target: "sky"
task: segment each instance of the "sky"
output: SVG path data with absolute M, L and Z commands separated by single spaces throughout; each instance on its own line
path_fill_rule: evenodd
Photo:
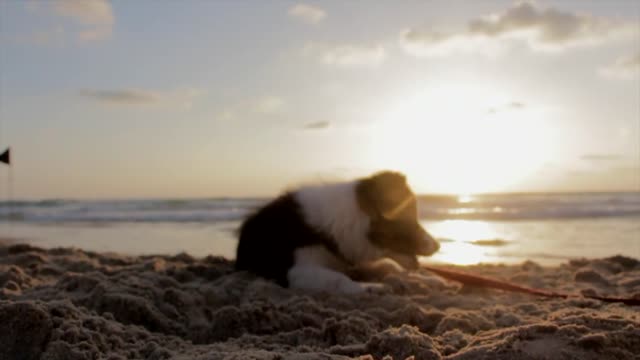
M 385 168 L 404 171 L 416 193 L 435 193 L 603 191 L 640 191 L 640 2 L 630 1 L 368 1 L 164 1 L 48 0 L 44 1 L 0 1 L 0 146 L 13 148 L 13 193 L 17 199 L 269 196 L 303 183 L 357 178 Z M 0 196 L 9 196 L 9 168 L 0 169 Z

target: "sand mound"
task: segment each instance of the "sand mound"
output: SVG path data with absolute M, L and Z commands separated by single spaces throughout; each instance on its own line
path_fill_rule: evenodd
M 540 299 L 524 295 L 461 287 L 426 273 L 389 276 L 382 280 L 393 290 L 383 295 L 339 296 L 288 290 L 245 273 L 234 273 L 231 261 L 216 257 L 195 259 L 188 255 L 131 257 L 62 248 L 47 250 L 20 244 L 0 246 L 0 359 L 345 359 L 350 358 L 373 359 L 406 359 L 532 359 L 548 358 L 569 359 L 608 359 L 637 358 L 640 348 L 640 308 L 615 304 L 607 304 L 578 297 L 565 300 Z M 619 256 L 606 259 L 574 261 L 556 268 L 543 268 L 530 261 L 518 266 L 481 265 L 466 270 L 532 286 L 544 287 L 576 293 L 640 297 L 640 261 Z

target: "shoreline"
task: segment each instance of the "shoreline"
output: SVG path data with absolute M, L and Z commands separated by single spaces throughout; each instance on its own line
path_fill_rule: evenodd
M 518 264 L 528 259 L 545 266 L 556 266 L 574 259 L 607 257 L 616 255 L 623 249 L 626 256 L 640 259 L 640 247 L 636 240 L 640 230 L 640 217 L 637 222 L 629 219 L 571 220 L 560 220 L 553 222 L 495 222 L 454 220 L 423 222 L 423 227 L 442 244 L 440 251 L 430 257 L 422 259 L 428 263 L 437 263 L 466 265 L 495 263 Z M 171 255 L 185 252 L 193 256 L 219 255 L 231 258 L 235 257 L 237 242 L 236 230 L 239 222 L 201 223 L 55 223 L 17 223 L 2 227 L 4 236 L 11 236 L 31 245 L 46 248 L 62 247 L 75 247 L 98 252 L 114 252 L 131 255 L 146 255 L 151 251 L 158 255 Z
M 633 358 L 640 345 L 640 307 L 604 303 L 579 297 L 567 299 L 548 299 L 484 289 L 466 288 L 422 270 L 420 278 L 404 274 L 386 276 L 382 281 L 391 289 L 386 294 L 336 295 L 289 290 L 245 273 L 234 272 L 231 261 L 221 257 L 194 258 L 188 254 L 131 256 L 66 248 L 43 249 L 22 243 L 0 244 L 0 358 L 9 358 L 18 351 L 28 359 L 42 359 L 99 357 L 113 359 L 139 358 L 160 359 L 345 359 L 349 358 L 380 359 L 387 355 L 395 359 L 456 359 L 565 358 L 600 359 Z M 528 286 L 577 294 L 640 297 L 640 260 L 617 256 L 604 259 L 578 259 L 550 268 L 528 261 L 515 265 L 491 264 L 451 267 Z

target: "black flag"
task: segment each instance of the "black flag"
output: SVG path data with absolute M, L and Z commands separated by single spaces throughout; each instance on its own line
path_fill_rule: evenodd
M 1 154 L 0 155 L 0 162 L 10 165 L 11 161 L 10 154 L 10 148 L 8 148 Z

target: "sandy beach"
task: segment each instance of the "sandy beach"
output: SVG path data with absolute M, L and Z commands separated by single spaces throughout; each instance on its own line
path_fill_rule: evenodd
M 0 360 L 233 360 L 425 360 L 640 359 L 640 4 L 639 0 L 315 1 L 0 0 Z M 392 256 L 401 266 L 383 260 Z
M 425 272 L 387 276 L 381 281 L 388 285 L 387 293 L 344 296 L 288 290 L 245 273 L 233 272 L 233 262 L 221 257 L 195 258 L 185 254 L 174 256 L 131 256 L 91 252 L 70 248 L 43 249 L 24 244 L 2 244 L 0 250 L 0 359 L 408 359 L 640 359 L 640 308 L 618 304 L 607 304 L 583 298 L 579 294 L 640 297 L 640 261 L 620 256 L 594 260 L 575 260 L 556 267 L 542 267 L 532 261 L 516 265 L 480 265 L 463 267 L 467 271 L 531 286 L 571 292 L 578 296 L 568 299 L 547 299 L 483 289 L 466 288 Z

